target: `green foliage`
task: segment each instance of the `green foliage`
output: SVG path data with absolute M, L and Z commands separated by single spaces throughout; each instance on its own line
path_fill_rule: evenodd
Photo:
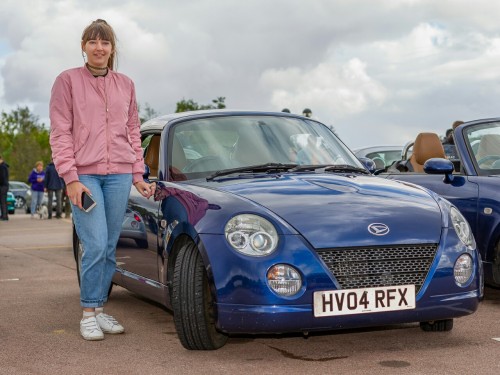
M 202 110 L 213 109 L 222 109 L 226 108 L 225 101 L 225 97 L 219 97 L 212 100 L 212 104 L 204 105 L 200 105 L 192 99 L 186 100 L 184 98 L 180 101 L 176 103 L 176 113 L 190 111 Z
M 49 131 L 39 121 L 38 117 L 32 114 L 28 107 L 21 108 L 19 107 L 9 113 L 2 111 L 0 119 L 0 153 L 9 166 L 10 176 L 10 180 L 17 180 L 26 182 L 29 174 L 34 167 L 36 161 L 41 160 L 46 164 L 50 161 L 51 153 L 49 142 Z

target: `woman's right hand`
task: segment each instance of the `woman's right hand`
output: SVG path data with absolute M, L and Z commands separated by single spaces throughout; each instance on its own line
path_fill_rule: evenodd
M 79 181 L 74 181 L 67 185 L 67 195 L 73 204 L 79 208 L 80 209 L 82 209 L 82 194 L 85 190 L 89 195 L 92 195 L 89 189 Z

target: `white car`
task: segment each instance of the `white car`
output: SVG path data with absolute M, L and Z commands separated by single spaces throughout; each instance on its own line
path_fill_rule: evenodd
M 368 158 L 372 159 L 375 163 L 377 169 L 383 169 L 391 165 L 396 161 L 401 159 L 404 146 L 390 146 L 373 146 L 355 149 L 353 151 L 355 155 L 359 158 Z

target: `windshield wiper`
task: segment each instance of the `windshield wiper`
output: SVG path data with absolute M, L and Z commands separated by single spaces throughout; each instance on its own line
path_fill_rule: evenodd
M 327 172 L 338 172 L 343 173 L 352 172 L 366 174 L 371 174 L 366 169 L 353 166 L 344 164 L 340 165 L 324 164 L 319 165 L 301 165 L 289 170 L 289 172 L 313 171 L 320 169 L 322 169 Z
M 371 174 L 368 170 L 350 165 L 333 165 L 325 168 L 325 171 L 332 172 L 341 172 L 339 173 L 352 172 L 366 174 Z
M 270 173 L 276 171 L 288 171 L 289 169 L 297 167 L 297 164 L 270 163 L 265 164 L 253 165 L 234 168 L 222 170 L 220 170 L 207 177 L 206 180 L 208 181 L 212 180 L 217 177 L 224 176 L 236 173 L 246 173 L 263 172 Z

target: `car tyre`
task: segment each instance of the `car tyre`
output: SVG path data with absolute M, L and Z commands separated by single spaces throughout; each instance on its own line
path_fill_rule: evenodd
M 17 208 L 19 209 L 24 207 L 26 203 L 26 201 L 23 197 L 19 196 L 17 196 L 15 197 L 16 201 L 15 204 L 15 208 Z
M 492 285 L 493 286 L 497 288 L 500 287 L 500 243 L 499 241 L 496 245 L 494 252 L 494 256 L 492 264 L 492 276 L 493 280 Z
M 148 247 L 148 241 L 146 240 L 139 239 L 135 239 L 135 242 L 138 247 L 143 249 L 147 249 Z
M 222 347 L 227 342 L 228 336 L 216 330 L 215 321 L 215 303 L 201 255 L 193 242 L 182 246 L 175 260 L 173 276 L 172 293 L 172 303 L 174 315 L 174 321 L 177 333 L 182 345 L 188 350 L 213 350 Z
M 453 319 L 446 319 L 444 320 L 440 320 L 425 322 L 420 322 L 420 327 L 423 331 L 430 332 L 440 332 L 451 331 L 453 328 Z
M 73 248 L 74 256 L 76 264 L 77 277 L 79 286 L 81 286 L 80 272 L 83 253 L 83 247 L 80 241 L 75 229 L 73 229 Z M 114 283 L 111 283 L 111 284 L 108 291 L 108 298 L 111 293 Z

